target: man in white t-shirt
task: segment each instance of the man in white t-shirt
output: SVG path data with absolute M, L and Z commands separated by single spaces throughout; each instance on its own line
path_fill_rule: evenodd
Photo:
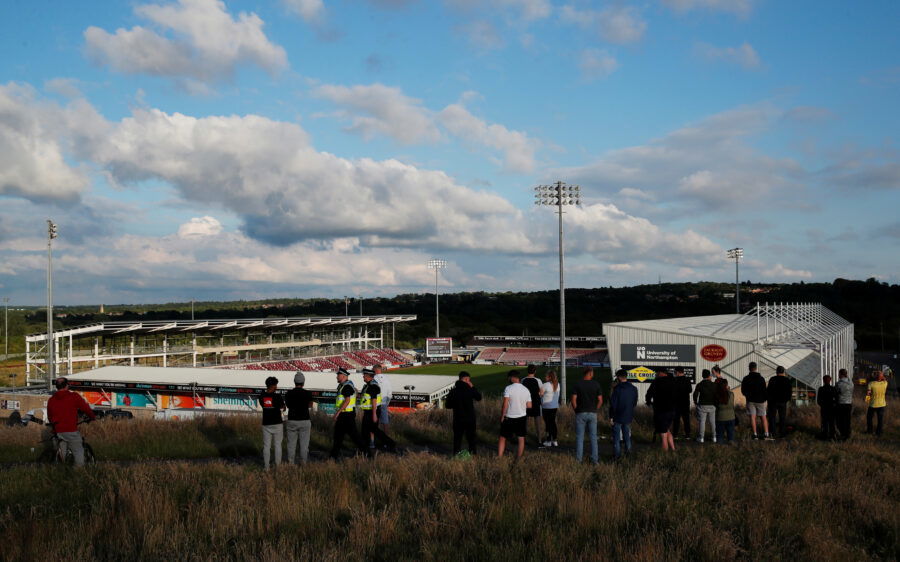
M 518 439 L 517 460 L 523 456 L 525 448 L 525 438 L 527 430 L 527 420 L 526 415 L 528 408 L 532 407 L 530 391 L 520 383 L 520 376 L 518 370 L 513 370 L 508 373 L 509 385 L 504 389 L 501 420 L 500 435 L 498 445 L 498 457 L 502 457 L 505 451 L 506 439 Z

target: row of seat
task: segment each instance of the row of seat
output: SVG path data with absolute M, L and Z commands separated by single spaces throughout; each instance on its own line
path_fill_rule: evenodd
M 412 360 L 396 350 L 386 348 L 343 352 L 343 354 L 320 357 L 233 365 L 225 368 L 244 370 L 289 371 L 293 370 L 312 371 L 336 371 L 341 368 L 349 370 L 356 370 L 378 364 L 398 365 L 409 364 Z

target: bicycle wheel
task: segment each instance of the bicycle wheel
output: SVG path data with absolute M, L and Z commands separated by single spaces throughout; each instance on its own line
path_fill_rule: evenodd
M 57 451 L 50 448 L 46 448 L 40 452 L 37 458 L 37 462 L 50 464 L 57 460 Z
M 92 464 L 96 463 L 96 458 L 94 452 L 92 448 L 88 443 L 83 443 L 85 463 L 88 464 Z

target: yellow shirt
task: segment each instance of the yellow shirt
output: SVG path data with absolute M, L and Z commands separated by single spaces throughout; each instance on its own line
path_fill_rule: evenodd
M 886 407 L 886 399 L 887 381 L 874 381 L 869 383 L 868 388 L 869 392 L 871 392 L 871 399 L 869 402 L 869 407 L 877 408 Z

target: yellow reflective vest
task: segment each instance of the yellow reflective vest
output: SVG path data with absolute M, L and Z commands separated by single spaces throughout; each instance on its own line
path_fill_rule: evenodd
M 352 389 L 352 383 L 349 381 L 339 384 L 337 390 L 337 395 L 335 399 L 335 403 L 336 409 L 340 410 L 341 406 L 345 399 L 350 398 L 347 406 L 341 411 L 346 412 L 354 412 L 356 404 L 356 394 L 355 392 L 349 397 L 342 396 L 342 390 L 345 385 L 350 385 Z
M 372 398 L 367 392 L 370 383 L 367 383 L 363 388 L 361 392 L 360 405 L 361 409 L 365 411 L 372 409 Z M 380 391 L 378 395 L 377 394 L 375 405 L 376 407 L 382 404 L 382 395 Z

